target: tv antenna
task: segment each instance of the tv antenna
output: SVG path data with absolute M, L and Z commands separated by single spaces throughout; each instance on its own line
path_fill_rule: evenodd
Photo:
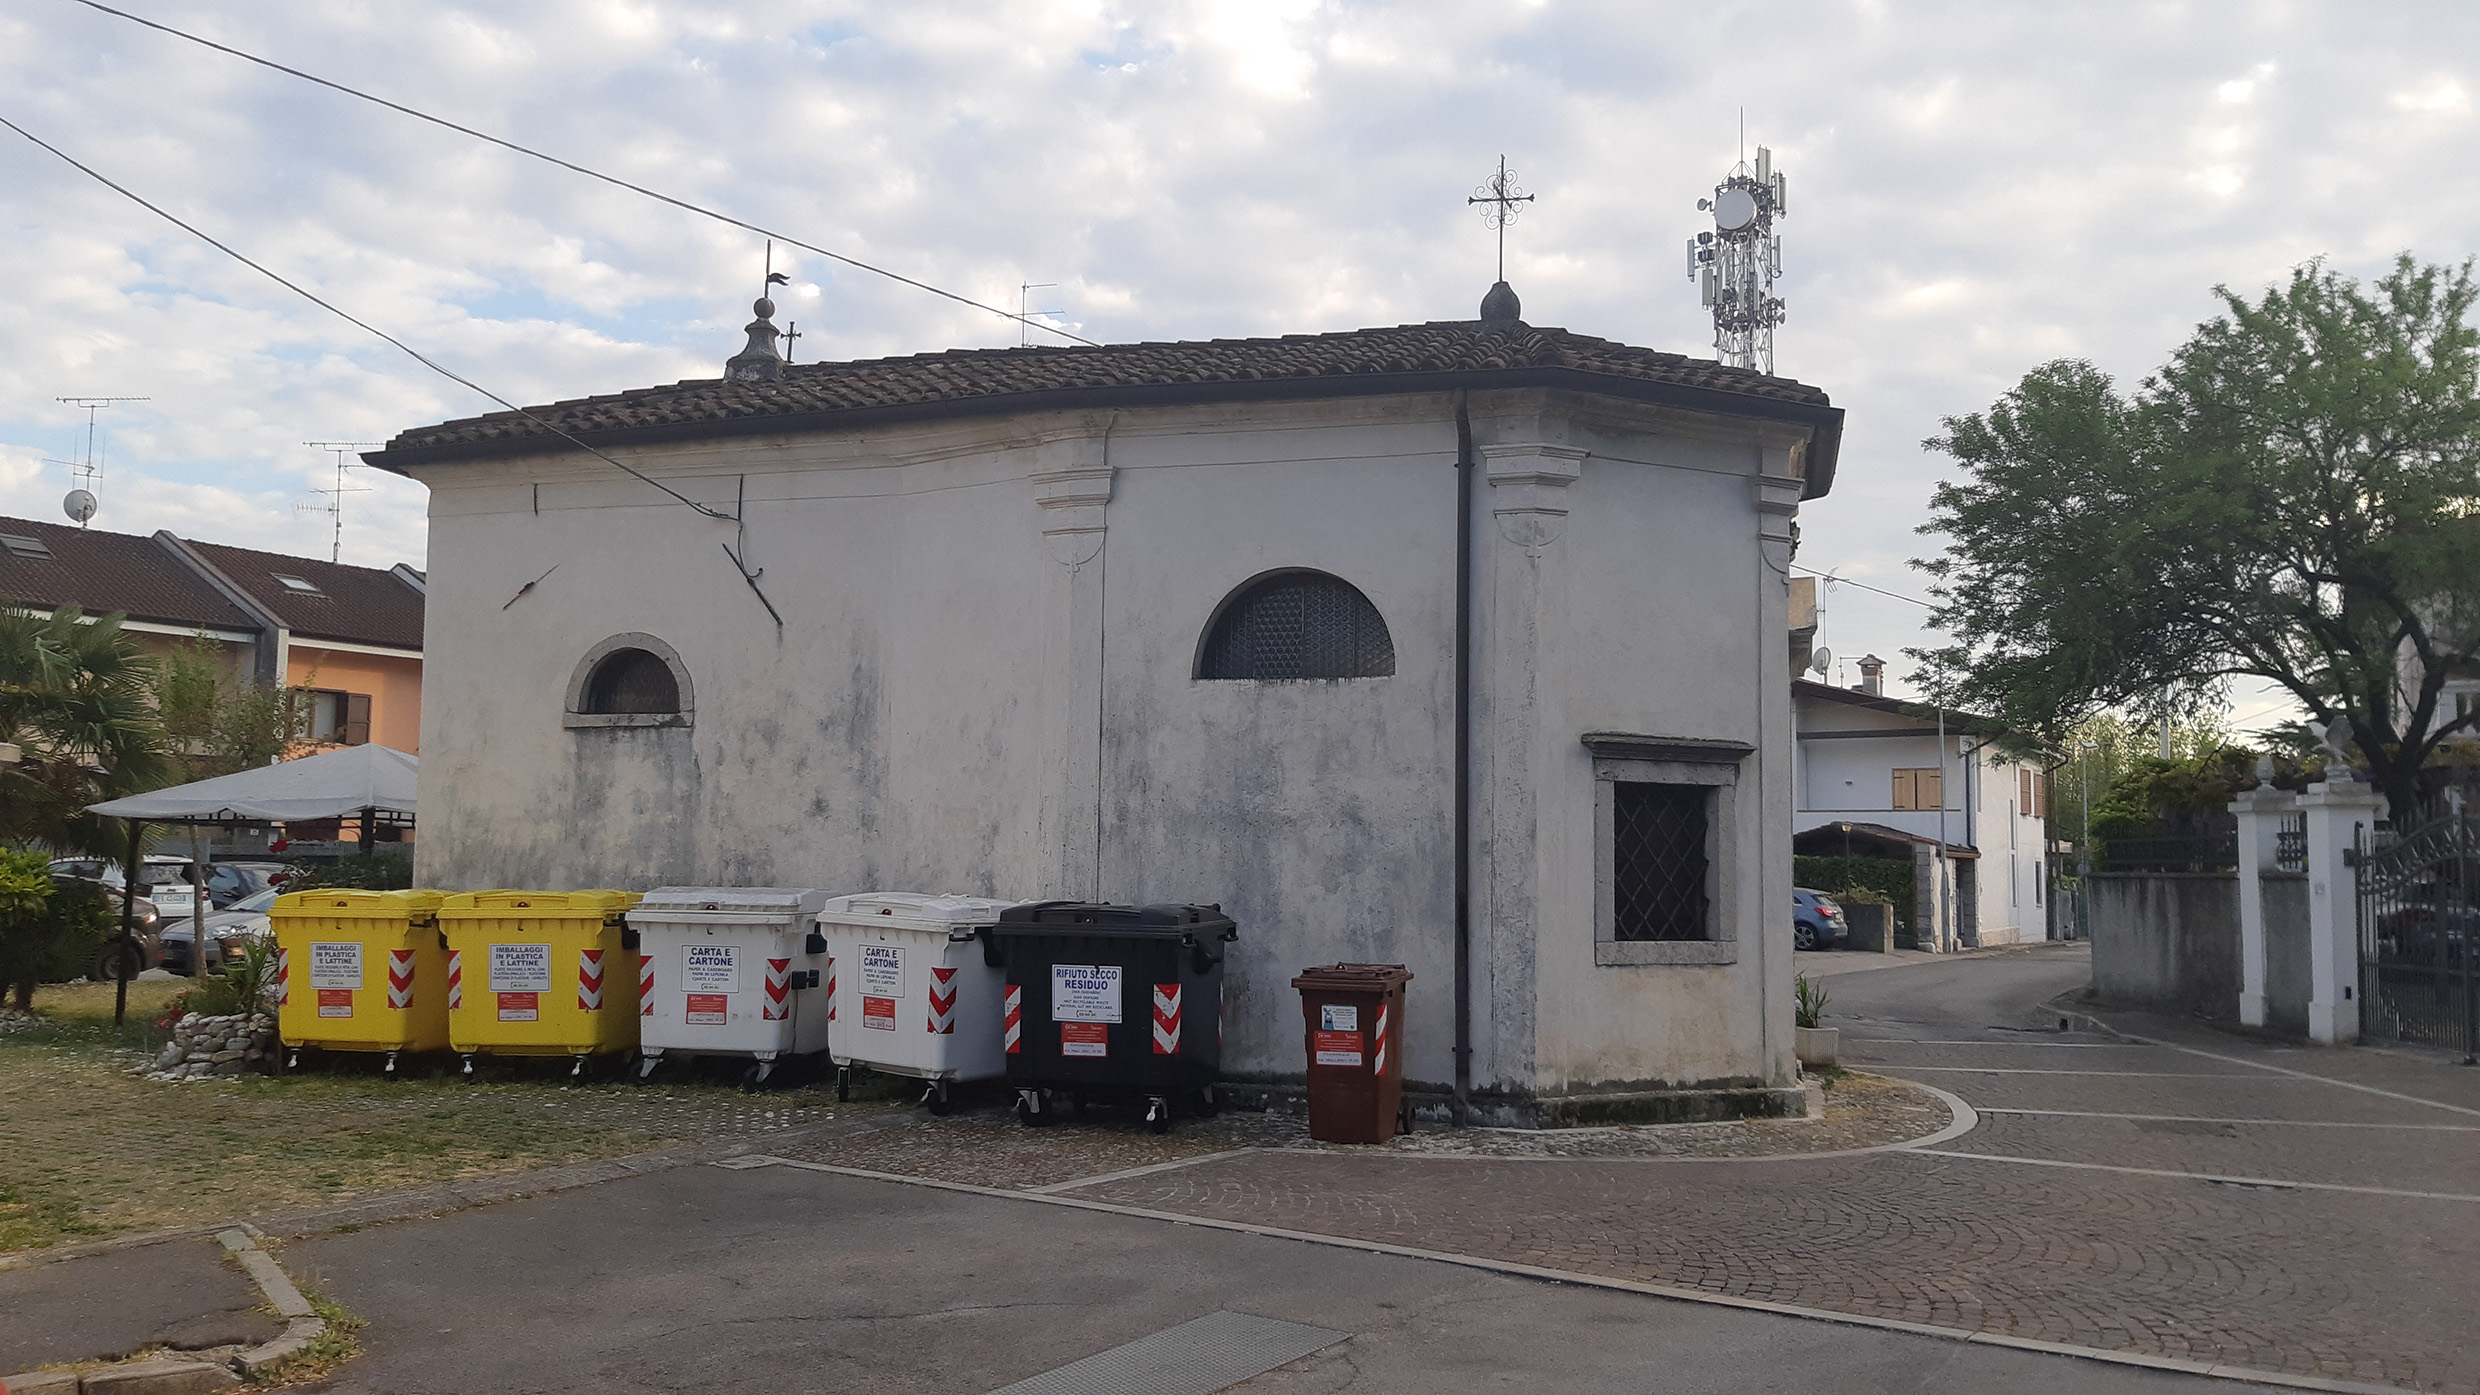
M 1516 220 L 1519 212 L 1517 205 L 1534 201 L 1535 196 L 1521 191 L 1502 153 L 1495 176 L 1476 188 L 1467 206 L 1480 205 L 1484 223 L 1497 234 L 1497 282 L 1505 283 L 1504 256 L 1505 228 Z
M 1020 329 L 1020 347 L 1030 347 L 1031 315 L 1049 316 L 1064 313 L 1060 309 L 1030 310 L 1029 305 L 1029 294 L 1031 289 L 1055 288 L 1060 283 L 1020 283 L 1020 309 L 1017 317 Z
M 1743 158 L 1708 198 L 1698 200 L 1697 209 L 1714 213 L 1715 230 L 1699 233 L 1687 243 L 1688 278 L 1701 284 L 1702 300 L 1714 316 L 1716 351 L 1722 363 L 1774 375 L 1774 327 L 1787 318 L 1784 303 L 1773 295 L 1773 282 L 1782 273 L 1782 246 L 1773 224 L 1787 213 L 1786 180 L 1773 166 L 1769 148 L 1759 145 L 1753 167 Z
M 147 397 L 125 396 L 61 397 L 55 400 L 89 411 L 89 423 L 82 457 L 76 461 L 49 461 L 45 463 L 68 465 L 72 470 L 74 486 L 63 499 L 63 511 L 83 529 L 96 514 L 100 505 L 94 487 L 99 477 L 103 438 L 99 434 L 99 414 L 102 409 L 118 403 L 149 401 Z
M 343 494 L 355 492 L 372 492 L 367 487 L 349 486 L 345 483 L 348 469 L 359 461 L 350 458 L 360 451 L 379 448 L 384 442 L 307 441 L 302 445 L 331 452 L 335 461 L 334 484 L 327 488 L 315 489 L 311 492 L 327 497 L 324 505 L 312 506 L 329 514 L 332 522 L 331 562 L 340 562 L 343 507 Z

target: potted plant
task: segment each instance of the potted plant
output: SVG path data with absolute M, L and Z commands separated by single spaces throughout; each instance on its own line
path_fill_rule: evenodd
M 1804 974 L 1795 978 L 1795 1054 L 1800 1064 L 1807 1067 L 1830 1067 L 1837 1064 L 1839 1049 L 1839 1029 L 1819 1026 L 1829 995 L 1821 984 L 1811 982 Z

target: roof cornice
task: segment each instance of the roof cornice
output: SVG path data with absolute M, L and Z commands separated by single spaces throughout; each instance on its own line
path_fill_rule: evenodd
M 1791 401 L 1556 365 L 1193 382 L 1139 383 L 1040 389 L 879 406 L 760 414 L 575 433 L 576 440 L 600 450 L 737 436 L 773 436 L 852 431 L 912 422 L 1111 408 L 1439 394 L 1465 390 L 1542 388 L 1566 390 L 1687 411 L 1803 427 L 1813 432 L 1801 498 L 1816 499 L 1830 491 L 1838 464 L 1844 410 L 1827 404 Z M 560 436 L 535 436 L 424 446 L 391 447 L 362 455 L 364 462 L 402 475 L 415 466 L 570 453 L 580 448 Z

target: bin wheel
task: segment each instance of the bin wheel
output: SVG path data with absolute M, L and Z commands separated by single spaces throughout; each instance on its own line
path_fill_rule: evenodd
M 288 1072 L 298 1072 L 301 1068 L 301 1051 L 296 1047 L 288 1052 L 284 1069 Z
M 1016 1111 L 1021 1122 L 1028 1127 L 1044 1127 L 1050 1122 L 1049 1110 L 1045 1108 L 1041 1092 L 1034 1090 L 1019 1090 Z
M 1218 1094 L 1213 1085 L 1206 1085 L 1200 1092 L 1196 1111 L 1199 1118 L 1212 1118 L 1219 1114 L 1223 1105 Z
M 474 1083 L 477 1079 L 473 1055 L 468 1053 L 461 1056 L 461 1064 L 460 1079 L 467 1083 Z
M 774 1068 L 774 1062 L 761 1060 L 754 1062 L 743 1071 L 741 1081 L 744 1092 L 756 1093 L 765 1089 Z
M 1170 1125 L 1170 1108 L 1169 1101 L 1161 1097 L 1149 1097 L 1145 1121 L 1152 1132 L 1159 1135 L 1167 1132 Z
M 849 1067 L 838 1067 L 836 1075 L 836 1097 L 839 1103 L 849 1102 L 853 1070 Z
M 630 1077 L 633 1083 L 642 1086 L 650 1084 L 652 1077 L 661 1063 L 662 1057 L 649 1055 L 640 1057 Z
M 381 1074 L 383 1080 L 392 1082 L 401 1079 L 398 1069 L 398 1052 L 390 1051 L 386 1053 Z
M 932 1116 L 946 1116 L 952 1111 L 948 1083 L 942 1079 L 931 1083 L 926 1090 L 923 1102 Z

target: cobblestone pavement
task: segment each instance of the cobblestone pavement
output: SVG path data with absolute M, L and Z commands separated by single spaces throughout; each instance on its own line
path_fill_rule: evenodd
M 2087 972 L 2078 949 L 1888 970 L 1838 982 L 1848 1063 L 1927 1082 L 1994 1109 L 1974 1132 L 1929 1148 L 1746 1166 L 1686 1160 L 1424 1158 L 1415 1151 L 1256 1152 L 1079 1187 L 1075 1197 L 1696 1288 L 1709 1292 L 2098 1348 L 2425 1389 L 2480 1390 L 2480 1350 L 2466 1339 L 2472 1277 L 2480 1274 L 2480 1116 L 2457 1106 L 2466 1082 L 2424 1059 L 2291 1051 L 2219 1036 L 2200 1039 L 2219 1060 L 2097 1032 L 2060 1033 L 2035 1007 Z M 2347 1058 L 2349 1074 L 2317 1068 Z
M 1182 1165 L 1237 1150 L 1327 1151 L 1309 1138 L 1303 1117 L 1278 1113 L 1232 1112 L 1207 1120 L 1183 1120 L 1167 1135 L 1150 1135 L 1129 1112 L 1097 1110 L 1085 1118 L 1070 1116 L 1041 1129 L 1025 1128 L 1005 1109 L 984 1108 L 935 1119 L 919 1113 L 893 1116 L 873 1126 L 780 1149 L 758 1141 L 771 1155 L 867 1170 L 1006 1188 L 1057 1188 L 1122 1172 Z M 1720 1158 L 1794 1155 L 1881 1146 L 1930 1134 L 1949 1124 L 1951 1113 L 1937 1096 L 1907 1083 L 1854 1074 L 1827 1093 L 1824 1118 L 1544 1131 L 1483 1129 L 1427 1130 L 1398 1138 L 1384 1148 L 1361 1150 L 1376 1156 L 1543 1158 L 1567 1157 Z

